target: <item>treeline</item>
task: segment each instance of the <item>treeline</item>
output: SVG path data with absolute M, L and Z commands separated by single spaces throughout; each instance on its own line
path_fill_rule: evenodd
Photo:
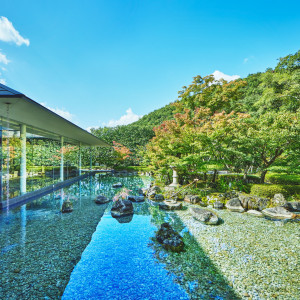
M 280 59 L 276 67 L 261 73 L 251 74 L 245 78 L 229 82 L 224 80 L 216 81 L 212 75 L 204 77 L 196 76 L 189 86 L 184 86 L 180 92 L 177 101 L 146 115 L 136 122 L 126 126 L 108 127 L 92 129 L 92 133 L 112 146 L 111 148 L 99 147 L 93 148 L 92 155 L 92 164 L 104 165 L 110 167 L 124 167 L 132 165 L 143 165 L 151 168 L 158 174 L 165 174 L 170 171 L 170 165 L 176 166 L 183 178 L 191 179 L 200 172 L 215 171 L 223 169 L 246 174 L 260 171 L 262 183 L 268 170 L 280 170 L 291 173 L 299 171 L 299 117 L 300 95 L 300 50 L 298 52 Z M 90 152 L 88 148 L 83 148 L 82 161 L 83 165 L 90 165 Z M 69 151 L 70 162 L 77 151 Z
M 196 176 L 197 173 L 212 170 L 225 169 L 236 172 L 242 172 L 246 177 L 249 172 L 260 172 L 263 183 L 267 172 L 272 166 L 282 166 L 289 172 L 295 172 L 299 170 L 299 151 L 300 147 L 299 136 L 300 76 L 300 50 L 295 54 L 280 58 L 277 66 L 273 69 L 268 69 L 263 73 L 251 74 L 246 78 L 228 82 L 224 80 L 216 81 L 212 75 L 204 77 L 196 76 L 191 84 L 183 87 L 176 102 L 172 104 L 175 108 L 174 119 L 165 121 L 154 129 L 155 135 L 147 145 L 146 149 L 143 153 L 144 164 L 152 166 L 156 172 L 163 174 L 169 171 L 171 165 L 176 166 L 183 176 Z

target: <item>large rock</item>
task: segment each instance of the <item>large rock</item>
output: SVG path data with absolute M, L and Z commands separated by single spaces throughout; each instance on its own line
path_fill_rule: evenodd
M 184 197 L 184 201 L 192 204 L 195 204 L 200 202 L 200 197 L 196 195 L 187 195 Z
M 98 195 L 95 199 L 96 200 L 94 200 L 96 204 L 104 204 L 110 202 L 108 201 L 112 201 L 110 199 L 102 195 Z
M 179 252 L 183 251 L 184 247 L 184 243 L 182 237 L 176 232 L 174 230 L 169 223 L 162 223 L 161 227 L 157 233 L 156 232 L 156 237 L 157 241 L 167 250 L 170 250 L 174 252 Z
M 120 182 L 116 183 L 111 186 L 114 188 L 119 188 L 123 187 L 123 184 Z
M 61 212 L 64 213 L 69 213 L 73 211 L 73 206 L 72 202 L 68 199 L 69 200 L 65 200 L 62 205 Z
M 133 214 L 133 206 L 132 202 L 126 199 L 120 199 L 116 201 L 115 201 L 112 207 L 111 211 L 111 215 L 114 217 L 126 216 L 127 215 Z
M 275 206 L 282 206 L 286 204 L 287 202 L 283 194 L 279 193 L 277 194 L 275 194 L 272 200 L 272 205 Z
M 263 210 L 262 213 L 266 216 L 277 219 L 293 219 L 297 217 L 297 215 L 289 211 L 286 208 L 279 206 L 275 207 L 269 208 Z
M 174 200 L 166 200 L 161 203 L 159 203 L 159 207 L 162 209 L 167 210 L 178 210 L 182 209 L 182 203 L 178 202 Z
M 229 200 L 228 200 L 226 204 L 225 203 L 226 208 L 232 211 L 237 212 L 243 212 L 245 211 L 239 199 L 240 198 L 234 198 Z
M 224 193 L 219 195 L 219 197 L 223 197 L 222 198 L 224 197 L 226 199 L 230 199 L 238 197 L 238 193 L 234 190 L 230 190 L 232 191 L 228 191 Z
M 210 225 L 214 225 L 218 224 L 219 220 L 218 216 L 212 212 L 208 210 L 195 207 L 191 207 L 190 210 L 190 212 L 195 219 L 205 224 Z
M 300 212 L 300 202 L 296 201 L 292 202 L 288 202 L 282 206 L 291 212 Z
M 238 194 L 240 195 L 238 197 L 242 205 L 245 210 L 258 210 L 260 211 L 264 209 L 269 205 L 270 201 L 270 200 L 266 198 L 263 198 L 253 195 Z
M 248 210 L 247 213 L 254 216 L 259 217 L 263 217 L 263 213 L 257 210 Z
M 136 196 L 130 195 L 126 197 L 128 198 L 127 199 L 133 202 L 141 202 L 145 201 L 144 198 L 144 196 Z
M 119 217 L 115 217 L 116 220 L 120 223 L 127 223 L 131 222 L 133 218 L 133 214 L 128 215 Z
M 218 201 L 217 201 L 213 203 L 213 207 L 217 209 L 223 209 L 224 208 L 224 204 L 222 202 Z
M 153 186 L 149 188 L 148 191 L 147 195 L 149 196 L 150 192 L 152 194 L 155 193 L 153 194 L 158 194 L 162 191 L 161 190 L 159 186 Z
M 163 201 L 164 199 L 164 195 L 162 194 L 156 194 L 154 198 L 155 201 Z

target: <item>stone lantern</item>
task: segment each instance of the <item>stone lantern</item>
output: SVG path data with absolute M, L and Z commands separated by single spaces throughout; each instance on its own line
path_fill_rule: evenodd
M 178 176 L 177 171 L 175 167 L 176 166 L 170 166 L 173 171 L 173 176 L 172 174 L 173 180 L 172 184 L 168 185 L 171 187 L 179 187 L 180 185 L 178 182 Z

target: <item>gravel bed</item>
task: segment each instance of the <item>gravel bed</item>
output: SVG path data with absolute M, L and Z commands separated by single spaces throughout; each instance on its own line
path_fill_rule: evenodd
M 190 214 L 188 210 L 175 212 L 197 241 L 200 247 L 206 254 L 217 268 L 219 273 L 223 275 L 237 294 L 242 299 L 299 299 L 299 278 L 300 278 L 298 261 L 300 257 L 299 240 L 299 222 L 275 221 L 260 218 L 243 213 L 237 213 L 224 210 L 218 210 L 212 209 L 222 220 L 221 224 L 217 226 L 205 225 L 195 220 Z

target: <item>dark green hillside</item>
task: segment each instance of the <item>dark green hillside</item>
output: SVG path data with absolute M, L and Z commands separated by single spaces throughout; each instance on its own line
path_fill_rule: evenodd
M 142 118 L 135 122 L 126 126 L 152 126 L 156 126 L 160 125 L 163 121 L 173 119 L 173 114 L 175 110 L 175 107 L 170 103 L 159 109 L 153 111 L 148 114 L 143 116 Z

